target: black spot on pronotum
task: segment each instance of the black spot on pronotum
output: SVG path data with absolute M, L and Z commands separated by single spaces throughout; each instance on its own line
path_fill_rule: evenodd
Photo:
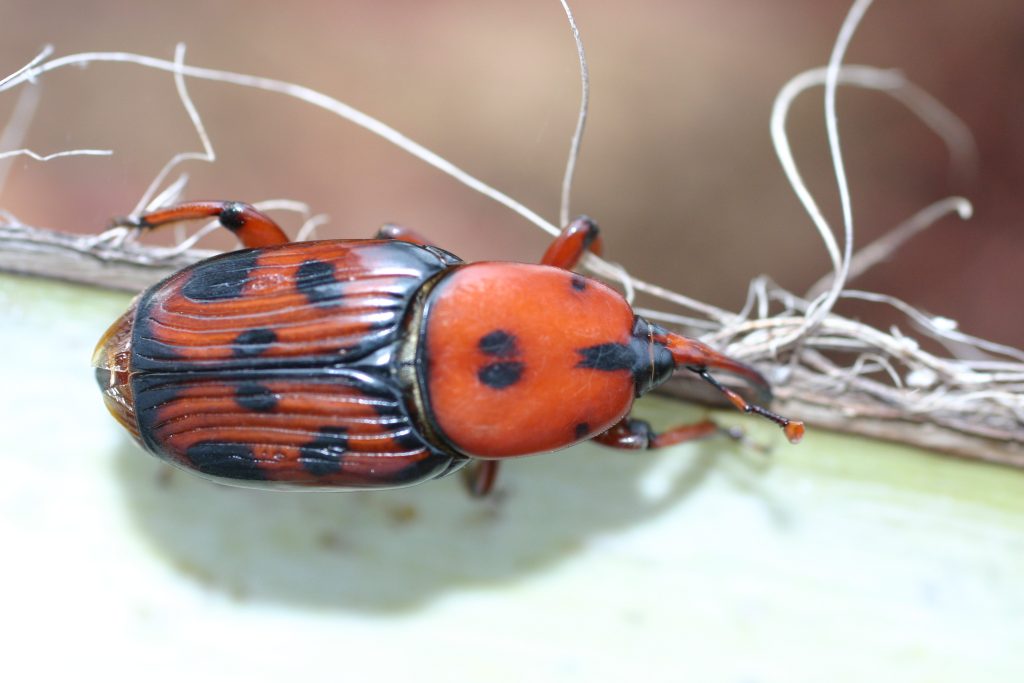
M 571 286 L 574 290 L 579 291 L 584 291 L 587 286 L 586 278 L 577 274 L 573 273 L 571 276 Z
M 575 437 L 577 440 L 582 439 L 588 435 L 590 431 L 590 425 L 586 422 L 580 422 L 575 427 Z
M 491 332 L 480 338 L 478 342 L 478 347 L 482 353 L 492 356 L 506 358 L 513 357 L 519 354 L 518 346 L 516 337 L 507 331 L 498 329 Z
M 200 263 L 193 268 L 188 280 L 182 287 L 182 293 L 191 300 L 202 302 L 237 298 L 241 296 L 246 285 L 249 281 L 251 272 L 256 268 L 259 252 L 255 250 L 244 250 L 213 258 Z
M 241 333 L 236 337 L 232 344 L 232 349 L 233 355 L 237 358 L 242 358 L 255 357 L 265 353 L 272 344 L 276 342 L 277 336 L 273 330 L 266 328 L 255 328 Z
M 267 387 L 261 384 L 253 382 L 240 384 L 236 389 L 235 396 L 236 403 L 244 409 L 256 412 L 268 412 L 274 410 L 278 402 L 278 396 Z
M 327 262 L 316 260 L 307 260 L 301 264 L 296 274 L 296 287 L 311 303 L 319 305 L 329 304 L 335 302 L 342 297 L 343 284 L 336 279 L 334 266 Z
M 220 477 L 243 480 L 262 480 L 266 478 L 248 445 L 236 443 L 200 442 L 190 446 L 185 453 L 195 469 L 205 474 Z
M 637 355 L 634 349 L 628 345 L 615 343 L 608 343 L 576 350 L 582 356 L 576 367 L 605 371 L 632 370 L 637 361 Z
M 491 388 L 499 390 L 504 389 L 513 385 L 520 381 L 524 368 L 524 364 L 517 361 L 504 361 L 488 364 L 479 370 L 478 375 L 480 382 Z
M 300 447 L 299 451 L 299 462 L 306 471 L 316 476 L 323 476 L 339 472 L 342 466 L 342 460 L 348 448 L 347 430 L 342 427 L 323 427 L 319 431 L 316 439 Z
M 244 214 L 245 212 L 245 206 L 237 202 L 231 202 L 223 206 L 218 218 L 222 226 L 234 232 L 240 229 L 245 225 L 246 221 Z

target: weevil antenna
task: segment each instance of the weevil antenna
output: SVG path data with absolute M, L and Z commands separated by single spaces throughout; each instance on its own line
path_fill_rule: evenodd
M 763 417 L 781 426 L 790 442 L 796 444 L 803 438 L 805 431 L 804 422 L 797 420 L 791 420 L 766 409 L 759 405 L 750 403 L 743 399 L 739 394 L 724 386 L 710 374 L 706 367 L 698 366 L 687 366 L 687 369 L 694 372 L 707 382 L 724 394 L 735 407 L 742 412 L 755 414 Z

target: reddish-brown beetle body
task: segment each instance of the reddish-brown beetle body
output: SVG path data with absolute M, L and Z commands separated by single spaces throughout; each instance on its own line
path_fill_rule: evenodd
M 469 264 L 402 231 L 397 239 L 286 244 L 273 223 L 250 207 L 231 203 L 196 203 L 144 217 L 135 223 L 145 228 L 199 215 L 215 215 L 253 248 L 221 255 L 188 267 L 142 293 L 100 342 L 93 363 L 110 412 L 151 452 L 179 466 L 238 483 L 349 489 L 405 486 L 454 472 L 472 459 L 496 459 L 556 450 L 590 438 L 618 447 L 650 447 L 716 432 L 709 421 L 657 437 L 644 424 L 627 419 L 634 398 L 664 382 L 681 363 L 706 375 L 706 367 L 721 367 L 763 384 L 755 371 L 640 319 L 615 290 L 559 266 L 492 262 Z M 544 260 L 575 263 L 596 237 L 596 226 L 574 222 Z M 493 478 L 493 466 L 477 490 L 487 491 Z

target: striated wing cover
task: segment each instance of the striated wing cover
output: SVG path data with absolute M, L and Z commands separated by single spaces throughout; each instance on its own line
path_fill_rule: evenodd
M 394 241 L 329 241 L 233 252 L 203 261 L 172 276 L 140 297 L 131 334 L 131 386 L 140 440 L 154 453 L 176 464 L 214 476 L 250 484 L 360 488 L 400 486 L 439 476 L 464 461 L 433 449 L 417 432 L 387 364 L 378 365 L 397 341 L 408 306 L 423 282 L 458 260 L 442 251 Z
M 212 258 L 180 271 L 146 293 L 139 301 L 133 336 L 133 371 L 159 372 L 206 368 L 253 368 L 321 366 L 354 361 L 395 340 L 409 300 L 422 283 L 455 260 L 443 252 L 394 241 L 325 241 L 237 251 Z
M 141 431 L 149 448 L 173 463 L 212 476 L 259 485 L 311 486 L 346 488 L 395 487 L 443 475 L 457 463 L 429 448 L 414 430 L 399 396 L 390 384 L 360 371 L 343 369 L 315 378 L 284 373 L 214 377 L 195 376 L 185 373 L 140 375 L 135 381 L 136 407 Z

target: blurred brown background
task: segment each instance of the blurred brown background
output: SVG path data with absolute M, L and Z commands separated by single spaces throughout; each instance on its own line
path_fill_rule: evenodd
M 686 0 L 607 3 L 581 0 L 574 4 L 593 74 L 591 114 L 574 192 L 573 210 L 595 216 L 604 230 L 607 255 L 642 277 L 728 308 L 741 306 L 749 278 L 764 272 L 800 292 L 828 269 L 824 249 L 782 175 L 769 142 L 768 121 L 773 96 L 793 74 L 825 63 L 848 4 L 847 0 Z M 258 3 L 184 0 L 165 2 L 3 0 L 0 4 L 0 73 L 12 72 L 51 42 L 59 53 L 119 49 L 172 59 L 175 42 L 188 43 L 187 62 L 287 80 L 317 89 L 374 115 L 554 221 L 562 171 L 580 88 L 574 47 L 557 0 L 511 2 L 455 0 Z M 934 313 L 957 318 L 965 331 L 1024 347 L 1020 298 L 1024 287 L 1024 203 L 1018 190 L 1024 173 L 1024 6 L 1017 0 L 882 0 L 872 8 L 852 45 L 847 61 L 899 68 L 963 117 L 978 139 L 982 167 L 974 182 L 952 182 L 944 145 L 899 105 L 880 94 L 840 91 L 840 120 L 861 246 L 929 203 L 956 192 L 974 201 L 976 217 L 966 224 L 949 217 L 854 285 L 898 296 Z M 537 259 L 548 239 L 522 219 L 359 128 L 286 97 L 192 79 L 188 86 L 219 153 L 217 164 L 189 163 L 189 198 L 263 199 L 280 196 L 307 202 L 333 219 L 321 236 L 365 237 L 386 220 L 411 225 L 467 259 Z M 130 65 L 99 65 L 50 73 L 26 143 L 41 154 L 75 147 L 112 148 L 115 157 L 15 162 L 0 201 L 25 223 L 92 233 L 131 208 L 164 162 L 176 152 L 202 149 L 175 94 L 171 75 Z M 824 140 L 819 89 L 797 102 L 789 128 L 802 170 L 831 219 L 840 215 Z M 842 310 L 884 324 L 897 319 L 874 307 L 845 306 Z M 17 94 L 0 94 L 0 122 L 10 117 Z

